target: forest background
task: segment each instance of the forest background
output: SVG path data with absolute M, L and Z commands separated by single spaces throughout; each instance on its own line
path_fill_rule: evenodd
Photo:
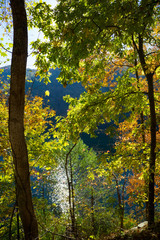
M 25 239 L 41 239 L 63 238 L 98 238 L 108 234 L 130 228 L 143 220 L 148 220 L 149 228 L 153 228 L 155 221 L 159 219 L 159 147 L 160 143 L 159 128 L 160 115 L 159 96 L 159 1 L 107 1 L 97 1 L 96 6 L 94 1 L 59 1 L 55 10 L 45 2 L 24 4 L 23 1 L 13 0 L 8 8 L 8 15 L 6 15 L 6 4 L 1 3 L 1 21 L 5 21 L 10 24 L 5 29 L 6 33 L 11 32 L 12 20 L 13 15 L 14 31 L 14 37 L 11 70 L 11 84 L 9 92 L 9 72 L 5 75 L 9 68 L 1 68 L 2 75 L 0 112 L 1 126 L 1 145 L 0 152 L 2 157 L 1 164 L 1 233 L 2 239 L 21 239 L 25 234 Z M 53 106 L 42 100 L 48 98 L 53 94 L 49 86 L 50 75 L 55 73 L 65 89 L 73 91 L 73 97 L 68 95 L 63 98 L 69 106 L 66 114 L 59 116 L 60 103 L 57 99 L 58 105 L 56 113 Z M 36 63 L 37 71 L 27 71 L 25 105 L 24 109 L 24 89 L 27 52 L 27 25 L 31 27 L 37 27 L 43 32 L 45 39 L 39 39 L 32 44 L 33 53 L 36 57 Z M 84 133 L 94 137 L 98 132 L 99 138 L 105 135 L 112 146 L 104 145 L 103 149 L 93 149 L 84 144 L 80 138 L 86 139 Z M 43 93 L 43 98 L 35 94 L 33 90 L 34 85 L 40 86 L 38 81 L 43 81 L 47 87 Z M 7 48 L 3 44 L 2 35 L 0 54 L 5 57 L 12 46 L 10 42 Z M 54 71 L 49 69 L 57 67 L 61 70 Z M 28 22 L 26 20 L 25 10 L 27 10 Z M 9 98 L 9 113 L 8 110 L 8 96 Z

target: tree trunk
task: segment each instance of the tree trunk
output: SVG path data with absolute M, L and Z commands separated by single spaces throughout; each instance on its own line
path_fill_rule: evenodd
M 72 210 L 72 230 L 75 237 L 76 238 L 77 236 L 76 229 L 76 225 L 75 210 L 75 199 L 74 192 L 73 177 L 73 172 L 72 167 L 71 154 L 70 156 L 70 162 L 69 160 L 70 168 L 70 180 L 71 194 Z
M 16 206 L 16 210 L 17 220 L 17 240 L 20 240 L 20 232 L 19 229 L 20 231 L 19 220 L 19 213 L 18 206 Z
M 25 82 L 26 70 L 28 37 L 27 34 L 27 20 L 24 2 L 24 0 L 10 0 L 13 18 L 14 36 L 13 48 L 11 68 L 11 81 L 10 86 L 9 109 L 9 135 L 11 144 L 14 166 L 15 175 L 16 193 L 17 201 L 20 214 L 24 230 L 26 240 L 38 239 L 38 227 L 33 207 L 30 183 L 30 178 L 28 158 L 27 148 L 24 135 L 24 113 L 25 91 Z
M 145 144 L 146 142 L 145 133 L 144 118 L 143 110 L 140 114 L 140 123 L 142 128 L 141 132 L 142 138 L 142 143 Z M 137 79 L 137 87 L 139 91 L 141 90 L 139 84 L 140 82 L 138 72 L 136 68 L 135 74 Z M 148 198 L 148 183 L 145 179 L 145 191 L 147 195 Z M 148 218 L 148 200 L 147 198 L 146 207 L 146 221 Z M 137 58 L 135 58 L 135 67 L 137 67 L 138 63 Z M 146 158 L 146 154 L 145 157 L 145 162 L 147 161 Z M 134 46 L 134 51 L 136 51 L 135 47 Z
M 154 99 L 153 80 L 153 76 L 150 74 L 147 75 L 148 85 L 148 94 L 150 106 L 150 110 L 151 126 L 151 147 L 150 152 L 149 171 L 149 193 L 148 212 L 148 226 L 151 227 L 154 225 L 154 216 L 155 212 L 154 207 L 154 194 L 155 176 L 155 163 L 156 155 L 155 151 L 156 145 L 156 121 L 155 104 Z
M 124 181 L 122 188 L 122 193 L 120 193 L 120 190 L 119 183 L 118 179 L 114 173 L 112 173 L 113 176 L 115 180 L 116 184 L 117 193 L 118 201 L 119 212 L 120 220 L 120 231 L 122 231 L 124 227 L 124 194 L 126 179 Z
M 95 226 L 95 218 L 94 214 L 95 216 L 94 211 L 94 197 L 93 186 L 91 189 L 91 216 L 92 230 L 94 235 L 96 235 Z
M 71 158 L 70 153 L 71 155 L 72 150 L 73 150 L 77 143 L 75 143 L 71 148 L 67 154 L 66 153 L 65 166 L 66 175 L 67 179 L 68 191 L 69 197 L 68 195 L 69 209 L 71 221 L 71 231 L 75 237 L 76 238 L 77 238 L 77 234 L 75 230 L 76 223 L 75 214 L 75 210 L 74 195 L 73 182 L 73 178 L 72 167 Z M 70 157 L 69 165 L 70 167 L 70 172 L 69 174 L 68 165 L 68 161 L 69 155 Z
M 156 155 L 155 151 L 156 147 L 156 115 L 155 106 L 154 95 L 153 78 L 154 72 L 149 71 L 145 59 L 145 55 L 143 49 L 143 40 L 141 36 L 139 34 L 139 47 L 138 51 L 140 62 L 142 66 L 146 78 L 148 83 L 148 94 L 150 110 L 150 126 L 151 124 L 150 131 L 151 138 L 150 151 L 149 170 L 149 192 L 148 211 L 148 225 L 150 229 L 154 224 L 154 217 L 155 213 L 154 204 L 154 195 L 155 175 L 155 165 Z

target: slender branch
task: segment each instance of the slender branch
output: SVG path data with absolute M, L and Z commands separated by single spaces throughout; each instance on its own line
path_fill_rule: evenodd
M 150 52 L 146 54 L 145 53 L 145 57 L 155 53 L 157 53 L 157 51 L 152 51 L 154 52 Z M 159 51 L 158 50 L 158 52 L 159 52 Z
M 132 92 L 128 92 L 124 94 L 121 96 L 117 95 L 119 94 L 112 96 L 108 96 L 103 99 L 92 103 L 92 104 L 85 106 L 84 105 L 84 110 L 86 110 L 90 107 L 93 107 L 101 103 L 105 102 L 110 99 L 115 100 L 121 99 L 125 99 L 127 97 L 131 94 L 137 94 L 142 93 L 148 95 L 148 92 L 143 91 L 143 92 L 136 91 L 138 92 L 134 91 L 130 91 Z
M 12 54 L 12 52 L 5 48 L 2 44 L 1 42 L 0 45 L 5 51 L 6 51 L 11 54 Z
M 139 50 L 136 43 L 134 39 L 134 36 L 132 34 L 132 39 L 133 45 L 137 52 L 139 51 Z
M 39 160 L 42 155 L 41 153 L 40 157 L 39 155 L 36 161 L 35 161 L 31 169 L 30 170 L 30 175 L 32 171 L 33 170 L 35 165 Z

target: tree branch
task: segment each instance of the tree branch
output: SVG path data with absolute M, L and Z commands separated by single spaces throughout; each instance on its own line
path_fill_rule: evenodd
M 2 44 L 1 42 L 0 45 L 5 51 L 6 51 L 11 54 L 12 54 L 12 52 L 5 48 Z

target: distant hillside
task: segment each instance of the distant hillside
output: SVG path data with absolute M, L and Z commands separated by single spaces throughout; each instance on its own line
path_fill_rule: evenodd
M 56 115 L 60 115 L 65 116 L 67 112 L 68 106 L 68 104 L 63 100 L 63 96 L 67 95 L 71 95 L 71 97 L 77 97 L 77 99 L 80 95 L 84 90 L 84 89 L 80 83 L 75 83 L 64 88 L 62 84 L 61 84 L 56 80 L 59 75 L 60 71 L 59 69 L 51 70 L 51 74 L 50 79 L 51 83 L 45 84 L 44 83 L 39 81 L 37 76 L 36 78 L 35 75 L 36 70 L 31 69 L 27 69 L 27 80 L 32 80 L 32 82 L 26 82 L 26 91 L 27 95 L 28 93 L 32 96 L 39 96 L 43 97 L 45 106 L 46 105 L 50 104 L 50 107 L 56 111 Z M 97 138 L 91 138 L 86 134 L 82 134 L 82 138 L 85 143 L 90 147 L 92 147 L 97 151 L 104 151 L 111 150 L 112 147 L 114 142 L 112 138 L 110 138 L 104 133 L 106 126 L 102 126 L 104 127 L 100 127 L 99 131 L 97 132 L 98 136 Z M 9 82 L 10 78 L 9 79 L 10 71 L 10 66 L 8 66 L 1 68 L 3 69 L 3 73 L 0 77 L 5 83 Z M 45 91 L 47 90 L 51 91 L 49 96 L 45 96 Z
M 51 74 L 50 79 L 51 83 L 45 84 L 44 83 L 39 81 L 37 76 L 36 78 L 35 76 L 36 70 L 28 69 L 27 68 L 27 72 L 26 76 L 27 80 L 32 80 L 32 82 L 26 82 L 26 92 L 28 95 L 29 91 L 32 96 L 39 96 L 43 97 L 44 101 L 45 104 L 49 104 L 53 110 L 54 109 L 56 111 L 56 115 L 61 115 L 65 116 L 67 111 L 68 106 L 66 102 L 63 100 L 63 96 L 67 95 L 71 95 L 73 97 L 79 97 L 79 96 L 84 90 L 84 89 L 80 83 L 75 83 L 64 88 L 62 84 L 59 83 L 56 79 L 59 75 L 60 71 L 59 69 L 51 70 Z M 10 66 L 7 66 L 3 68 L 2 79 L 4 82 L 9 82 L 10 68 Z M 45 91 L 47 90 L 51 91 L 49 96 L 45 96 Z M 31 92 L 29 90 L 30 88 Z

